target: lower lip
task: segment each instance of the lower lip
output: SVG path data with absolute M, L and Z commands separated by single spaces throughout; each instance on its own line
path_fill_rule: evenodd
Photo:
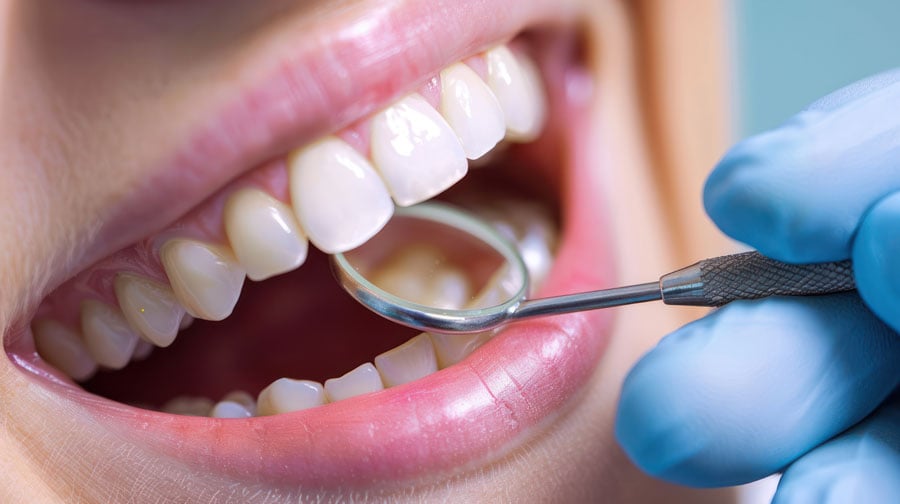
M 76 387 L 79 403 L 101 424 L 118 432 L 126 438 L 204 471 L 257 482 L 313 486 L 318 488 L 363 486 L 375 481 L 420 479 L 428 475 L 463 469 L 500 457 L 522 446 L 537 433 L 548 428 L 575 403 L 604 351 L 610 332 L 610 312 L 596 311 L 524 321 L 509 326 L 462 363 L 409 384 L 304 411 L 242 420 L 178 416 L 137 409 L 93 396 Z M 604 210 L 596 195 L 588 141 L 585 110 L 568 107 L 566 134 L 568 166 L 564 192 L 564 234 L 555 265 L 540 295 L 548 296 L 610 286 L 611 263 L 604 225 L 596 219 Z M 72 396 L 72 386 L 52 379 L 48 386 Z

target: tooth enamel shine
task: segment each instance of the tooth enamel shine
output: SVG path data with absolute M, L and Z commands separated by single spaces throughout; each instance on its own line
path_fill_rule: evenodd
M 333 402 L 368 393 L 383 390 L 384 387 L 381 376 L 373 364 L 369 363 L 365 363 L 340 377 L 327 380 L 324 385 L 326 395 L 331 402 Z
M 173 239 L 164 244 L 161 250 L 161 259 L 176 296 L 192 316 L 206 320 L 219 321 L 230 315 L 239 297 L 245 276 L 244 271 L 224 248 L 185 239 Z
M 259 281 L 297 268 L 306 260 L 308 248 L 307 240 L 291 209 L 280 201 L 259 190 L 246 188 L 239 190 L 230 196 L 224 208 L 224 219 L 226 235 L 237 259 L 251 280 Z
M 131 326 L 153 344 L 160 347 L 166 347 L 173 342 L 178 332 L 180 323 L 184 314 L 184 309 L 175 298 L 173 292 L 168 286 L 128 273 L 119 273 L 114 279 L 114 288 L 118 302 L 124 316 Z
M 504 137 L 506 128 L 502 109 L 492 91 L 473 70 L 464 64 L 459 63 L 449 66 L 441 72 L 441 113 L 459 138 L 468 159 L 476 159 L 487 153 Z
M 81 318 L 81 326 L 85 344 L 89 352 L 98 364 L 114 369 L 121 369 L 129 362 L 139 339 L 119 310 L 99 301 L 93 300 L 87 300 L 82 303 Z
M 387 387 L 391 387 L 414 381 L 437 371 L 437 362 L 433 346 L 427 334 L 423 333 L 413 338 L 401 345 L 381 354 L 374 359 L 375 365 L 382 377 L 383 382 Z
M 325 403 L 324 388 L 320 383 L 306 380 L 297 380 L 286 378 L 279 378 L 259 393 L 257 404 L 257 415 L 262 416 L 291 412 L 311 408 Z
M 440 193 L 461 179 L 467 173 L 467 162 L 465 153 L 455 133 L 440 114 L 419 95 L 413 94 L 402 99 L 374 117 L 371 128 L 371 149 L 373 162 L 398 205 L 406 206 L 421 202 Z
M 386 187 L 368 160 L 342 140 L 332 137 L 328 137 L 291 154 L 288 159 L 291 201 L 295 212 L 310 241 L 327 254 L 347 251 L 364 243 L 382 228 L 393 214 L 393 203 Z
M 522 142 L 530 141 L 536 138 L 542 127 L 546 113 L 546 103 L 541 79 L 533 63 L 523 55 L 516 57 L 506 46 L 499 46 L 485 53 L 488 72 L 488 85 L 493 92 L 503 110 L 507 133 L 507 138 Z

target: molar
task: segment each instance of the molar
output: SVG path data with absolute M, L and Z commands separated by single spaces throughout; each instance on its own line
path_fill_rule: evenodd
M 226 235 L 237 259 L 251 280 L 258 281 L 293 270 L 301 265 L 306 259 L 308 250 L 307 240 L 291 209 L 280 201 L 257 189 L 246 188 L 237 191 L 228 198 L 224 208 L 224 220 Z
M 297 380 L 286 378 L 280 378 L 261 391 L 257 400 L 257 414 L 261 416 L 272 415 L 306 409 L 325 404 L 324 388 L 320 383 L 306 380 Z
M 169 286 L 129 273 L 118 273 L 114 281 L 114 288 L 118 302 L 124 316 L 134 330 L 156 346 L 165 347 L 173 342 L 178 332 L 180 323 L 185 312 L 184 308 L 177 301 L 172 290 Z
M 409 340 L 403 344 L 379 355 L 374 359 L 375 365 L 382 377 L 383 383 L 388 387 L 400 385 L 419 379 L 437 371 L 437 363 L 434 348 L 427 334 L 423 333 Z
M 230 315 L 239 297 L 245 276 L 244 272 L 232 257 L 230 253 L 222 247 L 218 247 L 187 239 L 173 239 L 164 244 L 161 250 L 161 259 L 176 296 L 192 316 L 206 320 L 219 321 Z
M 411 94 L 374 116 L 371 127 L 371 149 L 373 161 L 398 206 L 406 206 L 421 202 L 440 193 L 461 179 L 467 173 L 467 160 L 461 144 L 455 133 L 440 114 L 418 94 Z
M 98 364 L 113 369 L 121 369 L 129 362 L 139 339 L 138 335 L 134 332 L 124 317 L 118 309 L 96 300 L 87 300 L 82 303 L 81 316 L 81 326 L 85 344 L 89 352 Z
M 337 378 L 333 378 L 326 381 L 324 385 L 325 394 L 330 402 L 334 402 L 356 396 L 376 391 L 383 390 L 384 387 L 381 376 L 375 366 L 370 363 L 365 363 Z
M 97 368 L 97 364 L 91 356 L 81 339 L 79 334 L 58 322 L 51 320 L 38 320 L 33 323 L 32 328 L 36 350 L 44 360 L 76 381 L 83 381 L 93 375 Z
M 310 241 L 323 252 L 332 253 L 344 252 L 360 245 L 369 239 L 385 225 L 393 214 L 393 203 L 386 187 L 368 160 L 343 141 L 333 137 L 327 137 L 290 155 L 288 160 L 291 201 L 295 212 Z
M 179 396 L 168 401 L 161 409 L 163 412 L 182 415 L 197 416 L 203 417 L 208 416 L 214 405 L 211 399 L 201 397 Z
M 457 63 L 441 71 L 441 112 L 458 137 L 466 154 L 469 159 L 476 159 L 484 155 L 503 139 L 506 129 L 503 112 L 494 94 L 479 76 L 465 64 Z
M 515 56 L 506 46 L 499 46 L 485 53 L 485 60 L 487 64 L 488 85 L 496 97 L 504 114 L 507 138 L 515 141 L 526 142 L 534 140 L 540 132 L 546 117 L 546 100 L 541 79 L 534 64 L 524 55 Z

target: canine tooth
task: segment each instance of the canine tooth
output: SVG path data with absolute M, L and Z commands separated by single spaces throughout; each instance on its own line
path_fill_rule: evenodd
M 44 360 L 76 381 L 83 381 L 90 377 L 97 370 L 97 364 L 91 356 L 81 339 L 78 333 L 53 320 L 39 320 L 34 322 L 32 328 L 36 350 Z
M 453 365 L 461 361 L 493 337 L 493 331 L 487 331 L 482 333 L 470 334 L 428 334 L 432 342 L 436 356 L 439 368 L 443 369 Z
M 222 401 L 227 401 L 234 402 L 242 406 L 253 414 L 256 412 L 256 400 L 253 396 L 246 392 L 241 390 L 235 390 L 225 395 L 222 399 Z
M 381 375 L 384 385 L 390 387 L 400 385 L 421 378 L 437 371 L 437 363 L 434 349 L 430 339 L 427 334 L 423 333 L 409 340 L 403 344 L 379 355 L 374 359 L 375 365 Z
M 338 378 L 333 378 L 325 381 L 324 387 L 325 393 L 329 401 L 333 402 L 368 393 L 383 390 L 384 387 L 381 376 L 375 366 L 370 363 L 365 363 L 352 370 Z
M 82 304 L 81 317 L 81 326 L 86 348 L 97 363 L 106 367 L 114 369 L 120 369 L 128 363 L 133 353 L 139 338 L 118 309 L 96 300 L 87 300 Z
M 459 140 L 444 118 L 419 95 L 413 93 L 381 112 L 373 119 L 371 133 L 371 151 L 374 164 L 390 191 L 396 204 L 405 207 L 425 200 L 440 193 L 461 179 L 467 173 L 467 159 Z
M 184 309 L 175 298 L 171 288 L 166 285 L 129 273 L 119 273 L 114 280 L 114 288 L 118 302 L 124 316 L 131 326 L 153 344 L 160 347 L 165 347 L 171 344 L 176 336 L 184 313 Z
M 506 128 L 502 109 L 492 91 L 473 70 L 461 63 L 457 63 L 441 71 L 441 112 L 458 137 L 468 158 L 477 159 L 492 149 L 504 136 Z
M 540 131 L 546 116 L 546 102 L 541 79 L 533 63 L 525 55 L 515 56 L 506 46 L 499 46 L 485 53 L 488 72 L 488 85 L 496 97 L 503 111 L 506 125 L 507 137 L 514 140 L 526 142 L 535 139 Z
M 212 408 L 209 414 L 210 417 L 219 418 L 248 418 L 253 416 L 251 411 L 250 411 L 243 405 L 233 401 L 221 401 Z
M 324 388 L 320 383 L 306 380 L 297 380 L 286 378 L 280 378 L 261 391 L 257 401 L 257 415 L 262 416 L 284 413 L 311 408 L 325 403 Z
M 224 248 L 186 239 L 172 239 L 161 247 L 161 259 L 176 297 L 193 317 L 209 320 L 219 321 L 230 315 L 239 297 L 245 276 L 244 272 Z
M 300 223 L 312 243 L 326 253 L 343 252 L 361 245 L 381 229 L 393 215 L 393 205 L 388 190 L 368 160 L 343 141 L 333 137 L 328 137 L 291 154 L 288 161 L 291 199 L 292 205 Z
M 211 399 L 200 397 L 179 396 L 168 401 L 160 410 L 167 413 L 194 416 L 208 416 L 214 405 Z
M 307 240 L 291 209 L 280 201 L 257 189 L 245 188 L 236 192 L 229 197 L 224 209 L 225 230 L 237 260 L 245 270 L 250 279 L 257 281 L 290 271 L 300 266 L 306 260 L 308 249 Z

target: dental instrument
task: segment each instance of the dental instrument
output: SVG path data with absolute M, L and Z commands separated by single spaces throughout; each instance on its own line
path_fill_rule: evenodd
M 424 305 L 388 291 L 370 281 L 365 249 L 332 256 L 332 270 L 341 285 L 352 297 L 377 314 L 403 325 L 428 332 L 465 334 L 486 331 L 516 320 L 661 300 L 666 304 L 717 307 L 736 300 L 745 300 L 776 296 L 802 296 L 827 294 L 855 290 L 855 283 L 850 260 L 812 264 L 790 264 L 770 259 L 754 251 L 706 259 L 662 276 L 658 281 L 580 293 L 537 299 L 526 299 L 529 287 L 529 274 L 524 260 L 516 247 L 487 224 L 455 207 L 436 203 L 425 203 L 397 210 L 393 221 L 401 224 L 412 221 L 446 228 L 429 232 L 432 237 L 449 236 L 455 232 L 475 240 L 495 254 L 503 267 L 500 281 L 509 297 L 491 306 L 471 309 L 450 309 Z M 373 240 L 377 256 L 385 256 L 385 250 L 399 245 L 401 241 L 395 235 L 381 241 Z M 454 236 L 451 240 L 458 242 L 462 239 Z

